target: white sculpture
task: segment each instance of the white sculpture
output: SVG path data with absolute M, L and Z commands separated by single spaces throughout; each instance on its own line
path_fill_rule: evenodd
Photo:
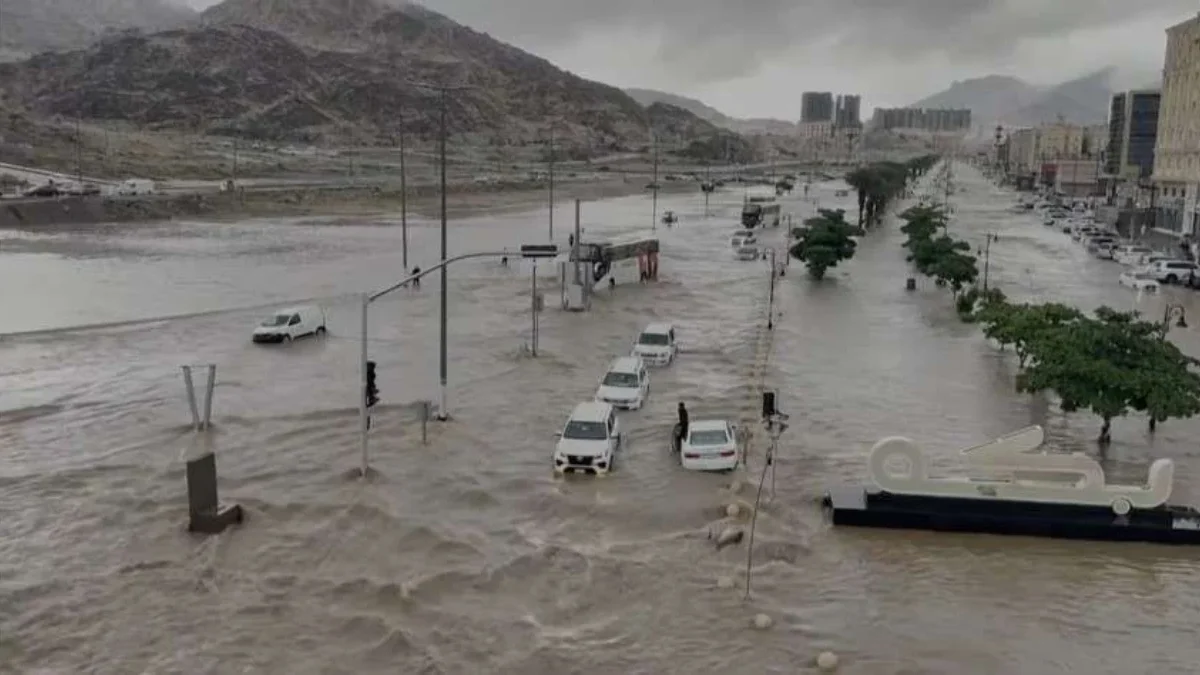
M 967 469 L 966 476 L 930 477 L 925 455 L 913 441 L 900 437 L 888 437 L 877 442 L 870 452 L 869 469 L 872 481 L 882 490 L 893 494 L 1038 502 L 1043 503 L 1108 506 L 1118 515 L 1128 514 L 1132 508 L 1147 509 L 1162 506 L 1170 498 L 1173 482 L 1173 461 L 1159 458 L 1150 465 L 1147 485 L 1108 485 L 1102 466 L 1093 459 L 1080 453 L 1060 454 L 1034 452 L 1045 440 L 1041 426 L 1031 426 L 987 443 L 962 451 Z M 907 468 L 897 471 L 890 465 L 901 459 Z

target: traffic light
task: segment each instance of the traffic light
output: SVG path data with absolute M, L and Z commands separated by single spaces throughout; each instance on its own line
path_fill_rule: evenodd
M 366 404 L 368 408 L 372 407 L 379 402 L 378 396 L 379 392 L 376 383 L 376 363 L 373 361 L 367 361 L 367 370 L 366 372 L 367 378 L 365 395 L 366 399 Z

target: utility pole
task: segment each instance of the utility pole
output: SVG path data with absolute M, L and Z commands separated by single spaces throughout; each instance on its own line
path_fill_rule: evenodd
M 76 152 L 76 170 L 79 190 L 82 192 L 83 186 L 82 154 L 81 121 L 81 114 L 77 111 L 75 130 Z
M 401 116 L 399 135 L 401 206 L 402 265 L 406 272 L 410 269 L 408 265 L 407 209 L 406 162 L 406 132 L 404 120 Z
M 441 420 L 448 420 L 447 403 L 448 363 L 448 277 L 446 264 L 448 257 L 447 177 L 446 154 L 447 134 L 446 89 L 441 88 L 440 93 L 440 146 L 439 150 L 440 162 L 440 247 L 442 267 L 440 271 L 440 342 L 439 365 L 439 394 L 440 402 L 438 414 Z
M 990 266 L 990 246 L 992 242 L 998 240 L 998 236 L 990 232 L 985 235 L 985 247 L 983 253 L 985 263 L 983 273 L 983 289 L 986 293 L 988 289 L 989 274 Z
M 440 279 L 441 283 L 440 302 L 439 403 L 437 417 L 441 422 L 449 419 L 447 403 L 448 373 L 448 279 L 446 263 L 449 259 L 447 239 L 448 226 L 447 203 L 447 161 L 446 157 L 447 137 L 447 94 L 451 91 L 461 91 L 474 88 L 465 86 L 441 85 L 411 81 L 409 84 L 438 92 L 440 108 L 440 136 L 439 147 L 440 169 L 440 242 L 441 256 Z
M 653 155 L 652 202 L 652 230 L 656 230 L 657 220 L 657 199 L 659 187 L 658 182 L 658 154 L 657 135 L 652 132 Z
M 234 187 L 236 190 L 238 172 L 239 150 L 239 138 L 235 136 L 233 140 L 233 154 L 231 178 Z
M 550 126 L 549 145 L 548 170 L 549 176 L 549 237 L 548 241 L 553 241 L 554 224 L 554 142 L 554 126 Z

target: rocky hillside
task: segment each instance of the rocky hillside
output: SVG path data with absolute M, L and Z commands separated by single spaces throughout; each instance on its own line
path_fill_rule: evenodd
M 129 29 L 157 30 L 182 25 L 195 17 L 193 12 L 162 0 L 0 0 L 0 60 L 14 60 L 45 51 L 77 48 L 91 43 L 104 35 Z
M 967 108 L 972 110 L 973 124 L 989 133 L 992 126 L 998 123 L 1008 126 L 1033 126 L 1056 122 L 1060 116 L 1066 121 L 1078 124 L 1093 124 L 1106 122 L 1112 89 L 1113 69 L 1107 68 L 1080 78 L 1052 86 L 1038 87 L 1013 77 L 993 75 L 954 83 L 950 88 L 914 103 L 909 107 L 928 108 Z
M 750 162 L 754 154 L 752 145 L 739 135 L 703 119 L 686 109 L 664 103 L 652 103 L 646 110 L 659 147 L 679 156 L 690 159 L 728 163 Z
M 447 96 L 447 123 L 456 136 L 474 135 L 494 144 L 530 144 L 547 137 L 550 120 L 558 120 L 557 136 L 563 144 L 609 151 L 647 145 L 649 120 L 646 110 L 621 90 L 567 73 L 550 63 L 416 5 L 391 6 L 376 0 L 230 0 L 205 12 L 196 26 L 151 34 L 119 34 L 81 51 L 40 55 L 21 63 L 0 65 L 0 89 L 10 105 L 36 115 L 128 122 L 150 129 L 176 129 L 276 141 L 386 143 L 403 127 L 415 135 L 433 136 L 439 122 L 439 94 L 413 83 L 445 83 L 465 87 Z

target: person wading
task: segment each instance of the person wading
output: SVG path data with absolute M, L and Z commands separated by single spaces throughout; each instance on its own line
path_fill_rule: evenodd
M 678 421 L 676 435 L 676 447 L 681 450 L 683 439 L 687 437 L 689 422 L 689 415 L 684 403 L 681 401 L 678 407 Z

